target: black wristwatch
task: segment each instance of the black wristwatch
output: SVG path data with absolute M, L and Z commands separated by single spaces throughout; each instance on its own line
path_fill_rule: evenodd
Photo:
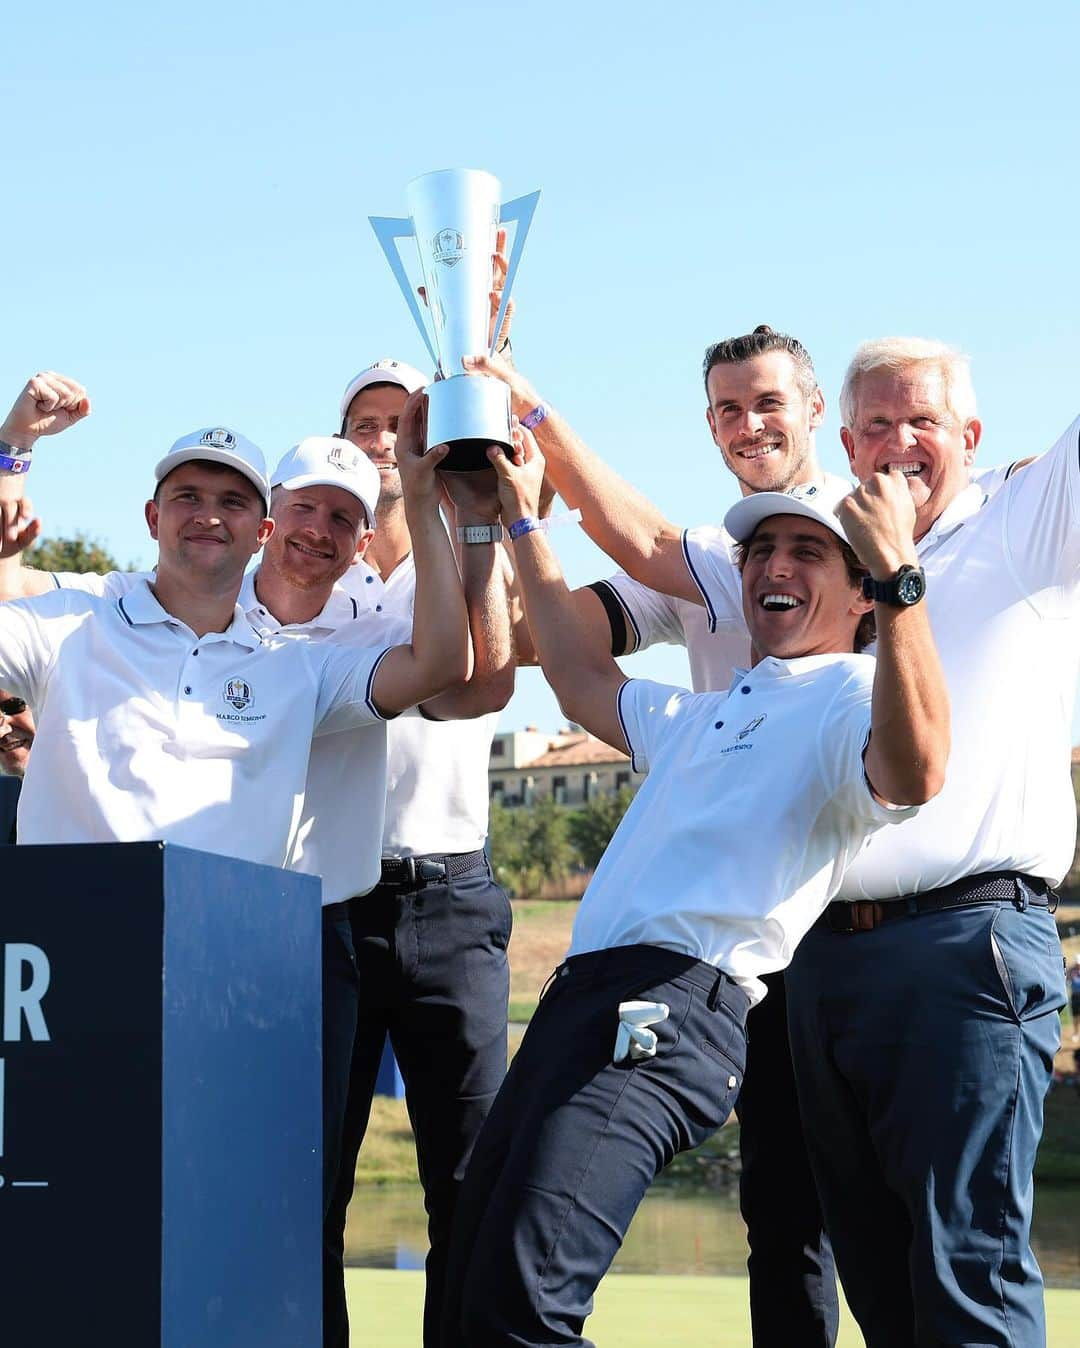
M 862 590 L 865 598 L 899 607 L 911 607 L 923 599 L 926 591 L 926 580 L 924 570 L 920 567 L 909 565 L 902 565 L 890 580 L 878 581 L 869 576 L 865 576 L 862 581 Z

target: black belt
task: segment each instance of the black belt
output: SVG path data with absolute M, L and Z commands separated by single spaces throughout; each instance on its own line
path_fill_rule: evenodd
M 984 873 L 961 879 L 936 889 L 882 901 L 835 901 L 829 904 L 815 923 L 815 927 L 839 934 L 865 931 L 899 918 L 989 902 L 1012 903 L 1021 911 L 1029 907 L 1053 909 L 1056 905 L 1056 895 L 1044 879 L 1009 871 L 997 871 Z
M 412 889 L 435 883 L 445 883 L 475 869 L 486 860 L 483 848 L 469 853 L 382 859 L 380 885 Z

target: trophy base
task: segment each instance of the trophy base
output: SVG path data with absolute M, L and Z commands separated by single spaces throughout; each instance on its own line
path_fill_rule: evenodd
M 486 452 L 493 443 L 506 449 L 510 447 L 510 389 L 501 380 L 481 375 L 462 375 L 431 383 L 427 388 L 427 449 L 445 443 L 450 445 L 450 452 L 440 465 L 441 469 L 458 472 L 477 471 L 491 467 Z

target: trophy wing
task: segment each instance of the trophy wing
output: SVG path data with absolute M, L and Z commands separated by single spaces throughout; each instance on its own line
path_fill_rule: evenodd
M 439 359 L 412 284 L 401 259 L 397 241 L 402 238 L 414 238 L 413 222 L 407 218 L 369 217 L 369 221 L 407 304 L 431 357 L 434 366 L 438 369 Z
M 499 225 L 514 222 L 516 226 L 507 267 L 507 274 L 499 310 L 492 330 L 492 344 L 489 354 L 494 354 L 494 345 L 501 328 L 524 246 L 541 192 L 537 191 L 504 204 L 500 208 Z

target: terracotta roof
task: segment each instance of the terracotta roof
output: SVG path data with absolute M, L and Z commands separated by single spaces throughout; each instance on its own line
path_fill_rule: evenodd
M 584 733 L 576 735 L 566 735 L 550 743 L 548 751 L 520 766 L 524 768 L 568 767 L 607 764 L 620 764 L 630 761 L 626 755 L 597 739 Z

